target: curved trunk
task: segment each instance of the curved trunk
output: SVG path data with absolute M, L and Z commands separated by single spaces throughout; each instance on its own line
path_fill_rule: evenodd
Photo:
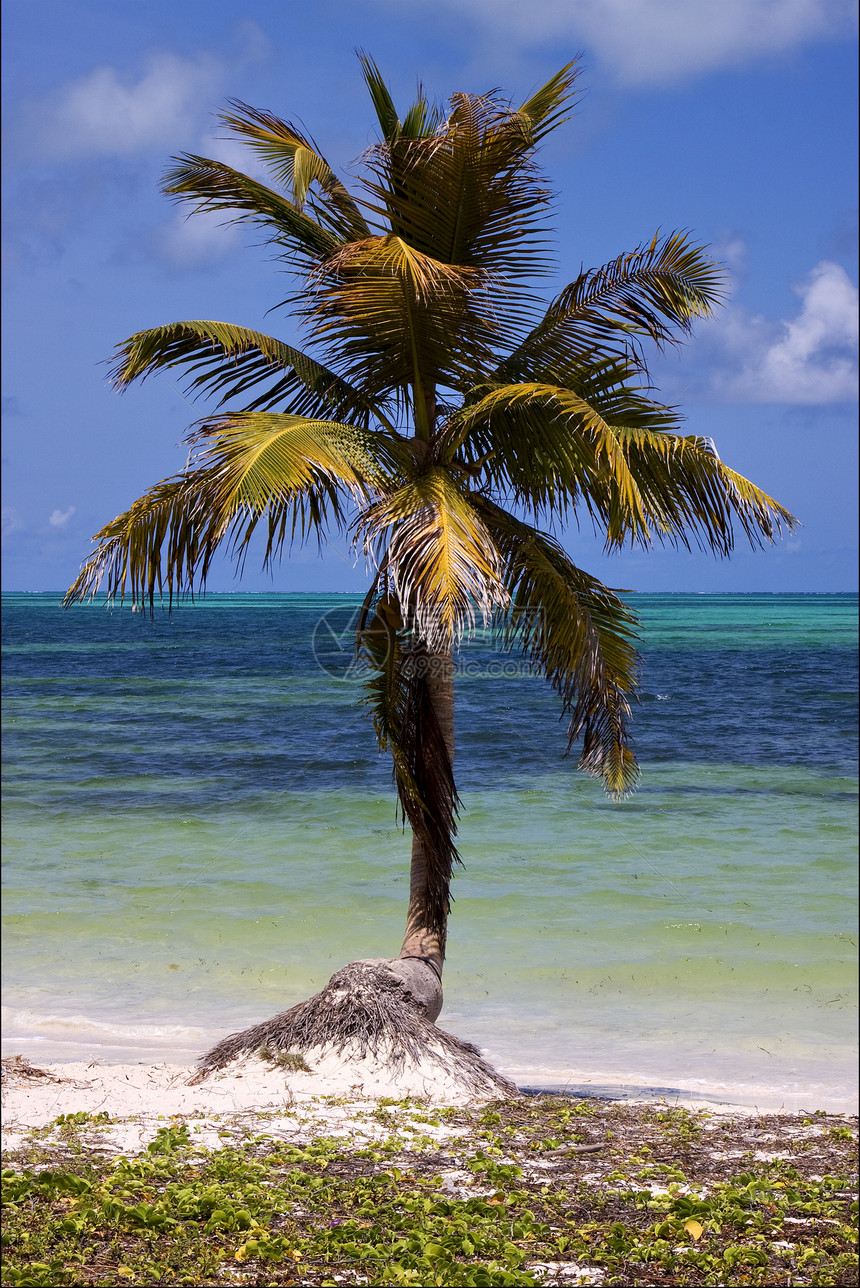
M 319 994 L 264 1023 L 230 1036 L 211 1049 L 201 1061 L 197 1080 L 252 1052 L 277 1061 L 282 1053 L 307 1056 L 311 1064 L 328 1049 L 356 1062 L 370 1059 L 408 1080 L 417 1070 L 425 1090 L 450 1077 L 468 1094 L 517 1095 L 515 1086 L 485 1063 L 477 1049 L 434 1026 L 442 1007 L 442 977 L 452 864 L 458 857 L 454 844 L 457 802 L 452 766 L 454 750 L 454 668 L 452 652 L 432 654 L 416 649 L 404 719 L 410 776 L 415 792 L 400 800 L 413 825 L 412 862 L 406 932 L 398 958 L 361 960 L 339 969 Z
M 445 953 L 447 910 L 447 890 L 450 880 L 451 856 L 434 853 L 429 840 L 413 833 L 409 902 L 405 935 L 399 955 L 401 959 L 414 959 L 429 965 L 440 981 Z M 424 677 L 427 705 L 441 735 L 448 756 L 447 776 L 451 785 L 447 814 L 453 815 L 454 805 L 453 779 L 450 772 L 454 757 L 454 671 L 452 653 L 426 655 Z M 440 879 L 444 882 L 444 911 L 440 913 L 438 892 Z
M 318 994 L 269 1020 L 223 1039 L 202 1058 L 191 1082 L 198 1082 L 236 1060 L 254 1055 L 282 1068 L 314 1068 L 320 1060 L 336 1055 L 339 1063 L 351 1065 L 358 1084 L 370 1095 L 414 1095 L 445 1100 L 452 1095 L 495 1099 L 520 1095 L 515 1085 L 485 1062 L 478 1048 L 436 1027 L 443 999 L 441 982 L 452 863 L 458 858 L 454 843 L 457 801 L 452 769 L 454 746 L 454 670 L 451 652 L 432 655 L 417 649 L 405 709 L 410 791 L 400 802 L 412 821 L 414 832 L 407 927 L 399 958 L 355 961 L 337 971 Z

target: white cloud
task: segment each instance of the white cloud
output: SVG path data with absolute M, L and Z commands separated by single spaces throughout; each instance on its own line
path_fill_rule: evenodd
M 2 536 L 4 540 L 13 534 L 24 529 L 24 525 L 22 521 L 18 510 L 13 507 L 2 507 Z
M 72 160 L 87 156 L 132 156 L 152 146 L 182 146 L 198 130 L 205 110 L 218 93 L 225 70 L 219 60 L 207 53 L 191 59 L 168 53 L 152 54 L 139 77 L 123 76 L 114 65 L 100 66 L 62 88 L 27 112 L 23 129 L 42 154 L 56 160 Z
M 631 83 L 654 83 L 742 64 L 758 56 L 784 52 L 807 41 L 847 30 L 855 8 L 845 0 L 582 0 L 577 6 L 578 25 L 603 62 L 614 70 L 619 80 Z
M 200 140 L 199 151 L 202 155 L 238 170 L 265 183 L 271 183 L 271 175 L 265 165 L 251 148 L 238 139 L 226 136 L 222 133 L 208 133 Z
M 805 281 L 793 287 L 803 304 L 795 319 L 773 323 L 738 307 L 729 306 L 709 329 L 708 339 L 723 353 L 720 363 L 710 382 L 711 394 L 722 400 L 760 403 L 813 404 L 844 402 L 856 398 L 858 390 L 858 291 L 841 265 L 826 260 L 819 263 Z
M 741 65 L 755 58 L 785 52 L 805 42 L 839 35 L 853 29 L 856 20 L 853 0 L 535 0 L 525 5 L 519 0 L 445 0 L 458 14 L 469 13 L 487 26 L 488 35 L 509 43 L 512 35 L 528 46 L 553 40 L 572 50 L 587 45 L 621 82 L 629 84 L 663 83 L 721 68 Z
M 239 241 L 239 235 L 235 226 L 229 224 L 230 212 L 195 212 L 189 216 L 184 213 L 159 226 L 155 233 L 153 247 L 156 257 L 171 268 L 182 270 L 193 270 L 221 260 L 235 248 Z
M 56 528 L 60 528 L 64 527 L 76 512 L 76 507 L 71 506 L 63 512 L 56 508 L 51 514 L 48 521 L 51 526 Z
M 710 248 L 713 258 L 723 264 L 732 276 L 736 278 L 745 272 L 747 259 L 747 246 L 745 241 L 739 233 L 729 228 L 717 234 Z

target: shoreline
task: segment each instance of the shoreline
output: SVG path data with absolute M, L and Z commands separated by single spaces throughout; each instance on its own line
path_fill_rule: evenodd
M 425 1074 L 419 1066 L 395 1074 L 380 1069 L 371 1062 L 343 1061 L 330 1053 L 306 1070 L 278 1068 L 253 1056 L 195 1082 L 197 1066 L 174 1063 L 78 1061 L 34 1063 L 22 1055 L 3 1057 L 3 1122 L 6 1130 L 15 1132 L 44 1127 L 64 1114 L 107 1115 L 114 1120 L 177 1118 L 202 1119 L 212 1115 L 268 1115 L 288 1112 L 294 1107 L 334 1101 L 356 1105 L 410 1099 L 443 1107 L 473 1108 L 494 1098 L 489 1094 L 477 1098 Z M 613 1082 L 594 1077 L 559 1085 L 516 1084 L 523 1097 L 532 1101 L 543 1097 L 623 1105 L 656 1105 L 693 1112 L 751 1118 L 763 1114 L 800 1118 L 815 1113 L 849 1118 L 857 1115 L 856 1107 L 847 1102 L 835 1108 L 836 1097 L 802 1090 L 774 1105 L 762 1088 L 746 1087 L 744 1097 L 725 1085 L 675 1087 Z
M 842 1069 L 835 1080 L 790 1080 L 785 1077 L 774 1083 L 755 1076 L 746 1080 L 680 1075 L 667 1064 L 667 1077 L 654 1077 L 651 1071 L 598 1067 L 565 1069 L 564 1074 L 527 1065 L 511 1066 L 484 1051 L 485 1058 L 529 1096 L 546 1095 L 629 1103 L 663 1103 L 692 1110 L 709 1108 L 717 1112 L 806 1114 L 817 1111 L 852 1116 L 859 1113 L 857 1082 Z M 99 1089 L 87 1092 L 79 1088 L 87 1101 L 100 1095 L 109 1098 L 124 1085 L 133 1087 L 144 1069 L 147 1083 L 164 1090 L 171 1079 L 175 1084 L 170 1096 L 176 1100 L 183 1077 L 192 1075 L 197 1064 L 184 1053 L 164 1058 L 143 1057 L 135 1052 L 49 1058 L 38 1051 L 38 1044 L 4 1041 L 3 1063 L 23 1061 L 51 1072 L 57 1079 L 83 1084 L 95 1077 Z M 350 1086 L 361 1086 L 361 1095 L 397 1096 L 398 1088 L 369 1067 L 350 1073 L 338 1069 L 336 1059 L 327 1059 L 310 1073 L 289 1075 L 290 1094 L 299 1098 L 348 1094 Z M 258 1060 L 256 1070 L 245 1070 L 231 1091 L 244 1104 L 255 1086 L 263 1097 L 277 1096 L 277 1084 Z M 430 1085 L 420 1079 L 417 1085 L 406 1083 L 404 1092 L 444 1104 L 444 1090 L 437 1096 Z

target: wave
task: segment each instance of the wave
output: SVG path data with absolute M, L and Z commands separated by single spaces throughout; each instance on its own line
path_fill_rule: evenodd
M 3 1055 L 21 1054 L 48 1062 L 88 1059 L 111 1062 L 126 1061 L 165 1062 L 191 1064 L 223 1033 L 218 1029 L 207 1030 L 202 1027 L 165 1022 L 134 1023 L 85 1015 L 35 1011 L 25 1008 L 2 1007 Z

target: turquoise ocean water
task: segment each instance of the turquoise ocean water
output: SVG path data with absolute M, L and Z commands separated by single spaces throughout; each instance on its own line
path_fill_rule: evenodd
M 584 1089 L 642 1086 L 771 1107 L 848 1109 L 855 1100 L 856 935 L 857 597 L 845 595 L 636 595 L 645 659 L 632 730 L 644 773 L 637 795 L 614 804 L 566 758 L 555 697 L 483 632 L 463 648 L 457 674 L 457 768 L 463 803 L 460 842 L 465 867 L 455 878 L 442 1025 L 479 1045 L 522 1085 Z M 34 1059 L 191 1060 L 217 1038 L 303 999 L 348 959 L 397 953 L 404 921 L 409 843 L 396 822 L 390 773 L 364 713 L 346 639 L 359 596 L 220 594 L 153 618 L 92 604 L 61 612 L 56 594 L 3 596 L 5 738 L 4 1050 Z

